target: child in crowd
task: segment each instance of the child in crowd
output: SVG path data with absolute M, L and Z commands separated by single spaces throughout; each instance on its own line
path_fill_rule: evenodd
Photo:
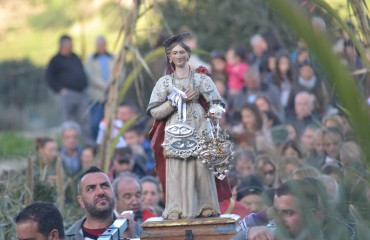
M 231 47 L 226 53 L 226 70 L 228 81 L 228 86 L 230 95 L 233 96 L 240 92 L 241 91 L 245 85 L 244 76 L 248 69 L 249 68 L 247 64 L 243 62 L 243 51 L 240 49 L 235 47 Z

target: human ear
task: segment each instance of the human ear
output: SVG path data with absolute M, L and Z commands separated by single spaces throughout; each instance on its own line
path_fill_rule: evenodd
M 81 208 L 85 208 L 84 203 L 82 199 L 82 196 L 78 195 L 77 194 L 77 198 L 76 196 L 78 202 L 81 207 Z
M 325 214 L 322 210 L 318 209 L 312 209 L 312 213 L 314 217 L 318 220 L 323 220 L 325 218 Z
M 48 239 L 51 240 L 59 240 L 59 233 L 57 229 L 53 229 L 49 234 Z

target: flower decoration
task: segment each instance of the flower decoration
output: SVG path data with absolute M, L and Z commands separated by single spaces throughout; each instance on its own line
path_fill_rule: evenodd
M 210 75 L 211 75 L 209 71 L 206 67 L 202 66 L 199 66 L 199 67 L 195 69 L 196 74 L 197 73 L 206 75 L 210 77 Z

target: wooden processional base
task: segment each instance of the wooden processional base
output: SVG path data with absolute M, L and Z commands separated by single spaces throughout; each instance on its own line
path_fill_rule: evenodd
M 237 233 L 236 230 L 238 224 L 239 216 L 234 214 L 224 214 L 218 217 L 189 219 L 171 220 L 164 220 L 160 217 L 156 217 L 150 218 L 141 225 L 143 228 L 143 232 L 140 239 L 144 240 L 148 239 L 165 240 L 180 240 L 217 239 L 231 239 Z

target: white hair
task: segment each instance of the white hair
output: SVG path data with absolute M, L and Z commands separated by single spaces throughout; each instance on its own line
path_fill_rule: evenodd
M 116 197 L 118 197 L 118 186 L 121 181 L 127 181 L 125 180 L 137 182 L 139 186 L 141 192 L 142 190 L 142 186 L 141 182 L 136 175 L 130 172 L 125 172 L 120 174 L 119 175 L 119 176 L 115 178 L 112 184 L 113 190 L 115 194 Z
M 76 131 L 79 136 L 81 132 L 81 130 L 80 125 L 77 123 L 73 121 L 68 121 L 64 122 L 61 126 L 61 132 L 62 136 L 63 134 L 66 130 L 70 130 L 71 129 Z
M 329 203 L 336 204 L 339 202 L 340 195 L 340 191 L 339 186 L 337 182 L 333 177 L 326 175 L 321 175 L 317 177 L 325 186 L 327 190 L 328 194 L 328 199 Z M 329 187 L 331 186 L 332 188 Z
M 323 30 L 327 29 L 326 28 L 326 24 L 323 18 L 316 16 L 314 17 L 312 17 L 311 21 L 313 26 L 316 27 L 314 26 L 318 26 Z
M 97 36 L 95 40 L 96 44 L 98 44 L 100 42 L 106 42 L 106 40 L 104 36 L 102 35 L 98 35 L 100 36 Z
M 313 110 L 314 104 L 314 96 L 311 94 L 305 91 L 304 91 L 297 93 L 294 99 L 295 104 L 296 103 L 298 98 L 306 97 L 307 100 L 311 108 L 311 110 Z
M 253 35 L 250 39 L 250 43 L 252 46 L 257 42 L 262 40 L 263 42 L 264 38 L 259 34 L 257 34 Z

